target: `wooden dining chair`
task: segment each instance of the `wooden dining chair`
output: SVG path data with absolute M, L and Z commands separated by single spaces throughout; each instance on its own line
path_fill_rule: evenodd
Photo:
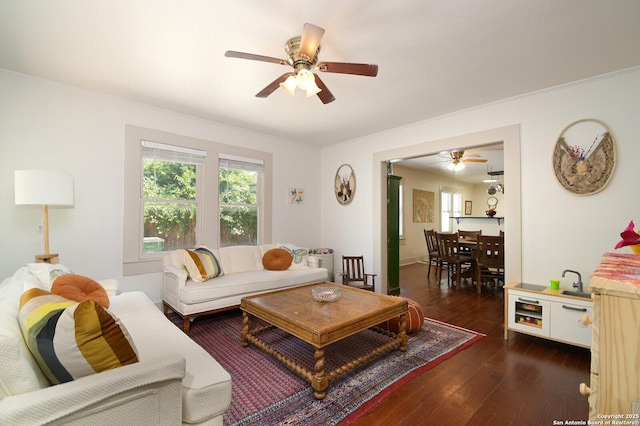
M 476 279 L 478 294 L 481 294 L 481 287 L 484 282 L 498 286 L 501 282 L 504 286 L 504 236 L 479 236 L 476 254 Z
M 364 262 L 363 256 L 342 256 L 342 262 L 343 266 L 342 277 L 343 284 L 346 285 L 371 291 L 375 291 L 375 280 L 376 274 L 371 274 L 365 273 Z
M 458 233 L 436 233 L 436 238 L 438 243 L 438 247 L 441 259 L 447 264 L 448 286 L 452 283 L 460 283 L 461 278 L 471 276 L 471 271 L 473 260 L 471 254 L 461 253 L 458 243 Z M 453 280 L 454 274 L 455 276 L 455 280 Z
M 436 278 L 439 279 L 441 272 L 441 266 L 442 268 L 435 232 L 434 230 L 430 230 L 424 229 L 424 233 L 428 252 L 428 271 L 427 275 L 430 276 L 431 267 L 434 266 L 436 267 Z

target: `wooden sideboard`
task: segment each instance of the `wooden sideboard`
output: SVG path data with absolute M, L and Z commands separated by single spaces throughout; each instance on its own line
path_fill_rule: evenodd
M 593 421 L 603 420 L 608 415 L 619 415 L 618 420 L 639 422 L 640 418 L 640 262 L 640 256 L 606 253 L 600 265 L 590 280 L 589 289 L 592 293 L 594 305 L 592 331 L 591 364 L 590 386 L 581 385 L 580 389 L 583 394 L 589 395 L 589 419 Z

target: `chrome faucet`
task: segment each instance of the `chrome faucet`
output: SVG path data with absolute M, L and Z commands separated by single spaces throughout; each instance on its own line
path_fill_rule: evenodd
M 573 288 L 580 292 L 583 292 L 583 285 L 580 273 L 574 270 L 571 270 L 567 269 L 562 272 L 562 277 L 565 277 L 565 273 L 569 272 L 574 273 L 578 276 L 578 281 L 573 283 Z

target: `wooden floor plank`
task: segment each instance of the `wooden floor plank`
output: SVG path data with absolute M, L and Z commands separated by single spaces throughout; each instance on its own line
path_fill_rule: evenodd
M 417 263 L 400 268 L 401 295 L 416 300 L 422 307 L 426 316 L 435 319 L 486 334 L 485 338 L 434 368 L 418 376 L 400 388 L 353 424 L 358 426 L 433 425 L 438 424 L 461 425 L 552 425 L 554 420 L 583 420 L 588 419 L 588 401 L 578 391 L 579 383 L 589 383 L 590 354 L 589 350 L 530 336 L 510 332 L 508 341 L 503 340 L 504 308 L 503 290 L 483 287 L 479 296 L 475 287 L 465 282 L 449 287 L 445 278 L 441 284 L 436 281 L 434 270 L 427 279 L 427 264 Z

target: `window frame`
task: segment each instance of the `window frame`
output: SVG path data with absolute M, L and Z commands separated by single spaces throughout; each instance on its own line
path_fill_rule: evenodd
M 143 253 L 143 245 L 142 150 L 141 141 L 146 140 L 168 145 L 206 151 L 207 155 L 203 161 L 202 212 L 197 218 L 200 235 L 196 234 L 196 245 L 205 245 L 211 248 L 217 248 L 219 239 L 218 165 L 219 156 L 228 155 L 260 160 L 264 163 L 261 183 L 262 191 L 262 206 L 259 219 L 258 245 L 272 240 L 272 171 L 273 157 L 272 153 L 195 138 L 127 124 L 125 130 L 123 188 L 124 193 L 123 214 L 123 276 L 161 272 L 163 258 L 168 252 Z

